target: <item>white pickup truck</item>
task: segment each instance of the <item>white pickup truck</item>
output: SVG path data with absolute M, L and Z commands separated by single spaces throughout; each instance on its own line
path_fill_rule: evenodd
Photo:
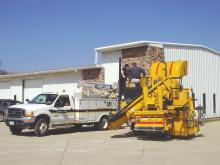
M 110 112 L 116 110 L 116 99 L 94 98 L 75 98 L 72 96 L 64 93 L 62 94 L 41 94 L 37 96 L 27 104 L 23 104 L 11 106 L 7 109 L 6 113 L 5 122 L 9 127 L 12 134 L 20 134 L 23 129 L 34 129 L 36 136 L 42 136 L 46 134 L 49 128 L 61 126 L 69 126 L 73 125 L 79 129 L 83 124 L 88 125 L 92 124 L 96 127 L 103 130 L 108 128 L 108 122 L 107 122 Z

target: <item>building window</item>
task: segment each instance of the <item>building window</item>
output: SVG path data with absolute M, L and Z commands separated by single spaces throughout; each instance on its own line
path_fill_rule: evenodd
M 213 97 L 213 113 L 216 113 L 216 94 L 214 92 Z
M 206 113 L 206 95 L 207 94 L 203 93 L 203 103 L 204 113 Z

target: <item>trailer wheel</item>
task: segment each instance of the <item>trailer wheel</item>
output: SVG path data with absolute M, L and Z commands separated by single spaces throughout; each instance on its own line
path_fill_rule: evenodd
M 49 123 L 46 119 L 42 118 L 39 118 L 36 123 L 34 128 L 35 132 L 35 135 L 41 137 L 39 136 L 43 136 L 47 134 L 48 130 Z
M 0 122 L 4 121 L 4 113 L 2 112 L 0 112 Z
M 20 135 L 23 129 L 18 127 L 12 126 L 9 127 L 9 128 L 12 134 L 15 135 Z
M 107 130 L 108 128 L 108 117 L 107 116 L 103 116 L 100 120 L 98 124 L 98 129 L 101 130 Z

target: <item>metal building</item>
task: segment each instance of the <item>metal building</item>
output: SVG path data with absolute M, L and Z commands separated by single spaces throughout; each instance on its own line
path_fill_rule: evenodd
M 140 42 L 135 42 L 109 46 L 97 48 L 95 50 L 95 65 L 88 66 L 84 67 L 72 68 L 26 73 L 6 75 L 0 75 L 0 98 L 13 99 L 15 96 L 17 100 L 22 101 L 26 99 L 31 99 L 38 94 L 45 92 L 60 92 L 64 90 L 70 93 L 76 93 L 80 94 L 82 91 L 77 87 L 78 81 L 90 81 L 111 84 L 118 82 L 119 61 L 119 57 L 127 56 L 127 60 L 132 60 L 137 61 L 142 64 L 145 60 L 144 66 L 145 64 L 149 68 L 151 63 L 158 60 L 162 61 L 183 60 L 188 60 L 188 76 L 183 78 L 183 85 L 187 87 L 192 87 L 198 100 L 196 101 L 196 105 L 203 105 L 206 110 L 206 117 L 220 117 L 220 56 L 219 52 L 201 45 L 196 45 L 172 43 L 145 41 L 138 41 Z M 138 57 L 144 55 L 143 59 Z
M 83 73 L 86 71 L 91 70 L 98 69 L 101 67 L 97 66 L 88 66 L 86 67 L 70 68 L 54 70 L 42 71 L 38 72 L 26 73 L 3 75 L 0 76 L 0 99 L 12 99 L 16 98 L 16 100 L 24 102 L 27 99 L 31 100 L 32 99 L 37 95 L 41 93 L 57 93 L 65 91 L 65 92 L 74 94 L 80 94 L 82 89 L 78 88 L 77 89 L 78 82 L 83 80 Z
M 206 113 L 206 117 L 220 117 L 220 52 L 214 50 L 209 48 L 202 45 L 183 44 L 175 43 L 158 42 L 150 41 L 141 41 L 135 42 L 122 44 L 103 47 L 97 48 L 95 50 L 95 63 L 101 63 L 104 68 L 105 72 L 105 83 L 112 83 L 117 82 L 118 78 L 118 72 L 119 62 L 118 64 L 119 57 L 122 57 L 122 50 L 127 49 L 136 48 L 145 46 L 162 48 L 164 52 L 164 57 L 165 61 L 182 60 L 188 60 L 188 76 L 183 78 L 183 85 L 187 87 L 192 87 L 195 93 L 197 99 L 196 104 L 204 106 Z M 97 57 L 101 55 L 101 58 Z M 98 61 L 99 58 L 102 61 Z

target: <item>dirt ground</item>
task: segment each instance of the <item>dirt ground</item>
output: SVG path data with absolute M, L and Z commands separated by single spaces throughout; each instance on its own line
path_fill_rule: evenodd
M 10 165 L 14 164 L 19 165 L 88 165 L 134 165 L 138 164 L 151 165 L 170 165 L 174 164 L 183 165 L 205 165 L 209 164 L 216 165 L 220 165 L 220 121 L 206 123 L 196 137 L 189 139 L 175 139 L 167 140 L 163 138 L 157 138 L 142 136 L 135 136 L 127 126 L 119 130 L 107 131 L 97 131 L 92 128 L 86 127 L 79 131 L 70 128 L 51 130 L 48 136 L 42 137 L 35 137 L 32 131 L 26 131 L 20 136 L 11 135 L 8 128 L 4 123 L 0 123 L 0 165 Z

